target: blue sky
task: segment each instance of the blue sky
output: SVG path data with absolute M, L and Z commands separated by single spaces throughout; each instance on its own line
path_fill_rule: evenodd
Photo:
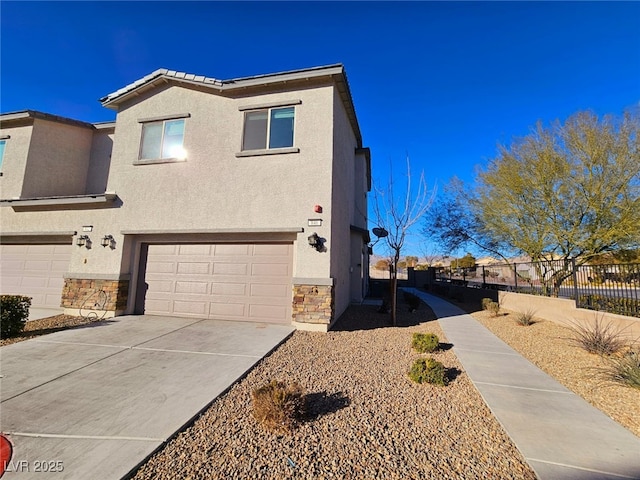
M 32 109 L 92 122 L 112 120 L 115 113 L 102 107 L 97 99 L 161 67 L 225 79 L 335 63 L 344 63 L 365 143 L 371 148 L 374 180 L 384 184 L 391 164 L 397 176 L 403 171 L 407 153 L 415 172 L 423 169 L 430 185 L 444 185 L 453 175 L 472 181 L 475 169 L 495 155 L 497 143 L 508 144 L 514 136 L 525 136 L 538 119 L 549 123 L 583 109 L 616 114 L 640 102 L 640 2 L 160 2 L 15 2 L 3 0 L 0 4 L 0 111 Z M 422 253 L 418 236 L 411 239 L 407 253 Z

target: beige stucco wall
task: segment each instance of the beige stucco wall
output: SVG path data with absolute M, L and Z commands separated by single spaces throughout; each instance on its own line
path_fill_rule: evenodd
M 86 183 L 93 133 L 93 129 L 40 119 L 34 119 L 33 128 L 21 195 L 24 198 L 73 195 L 80 195 L 85 193 Z
M 575 301 L 570 299 L 555 298 L 501 291 L 498 296 L 502 308 L 516 312 L 525 313 L 529 311 L 533 312 L 536 317 L 567 326 L 578 325 L 593 325 L 597 319 L 606 323 L 610 322 L 622 328 L 631 338 L 636 339 L 640 338 L 640 319 L 633 319 L 629 317 L 584 309 L 576 308 Z
M 2 175 L 0 178 L 0 197 L 4 199 L 19 198 L 21 193 L 33 127 L 29 125 L 10 128 L 0 128 L 0 135 L 10 137 L 6 141 L 2 167 Z
M 335 315 L 336 319 L 341 315 L 351 302 L 351 277 L 356 271 L 359 258 L 352 256 L 351 224 L 361 225 L 363 221 L 356 218 L 354 202 L 355 172 L 355 150 L 358 145 L 342 102 L 336 90 L 333 97 L 333 120 L 334 124 L 333 139 L 333 165 L 334 173 L 332 177 L 332 226 L 333 236 L 331 262 L 331 275 L 335 280 Z
M 115 136 L 113 129 L 104 131 L 99 130 L 94 132 L 93 136 L 86 182 L 85 194 L 103 193 L 106 191 L 110 167 L 114 136 Z
M 73 231 L 89 235 L 93 243 L 91 249 L 75 246 L 68 274 L 76 278 L 117 278 L 131 273 L 134 288 L 140 244 L 151 241 L 294 241 L 294 282 L 330 284 L 332 276 L 336 285 L 336 314 L 341 314 L 350 301 L 351 236 L 349 227 L 354 221 L 353 197 L 355 139 L 340 99 L 331 84 L 301 90 L 235 98 L 169 85 L 137 97 L 117 113 L 115 132 L 99 131 L 37 120 L 34 138 L 39 137 L 30 151 L 42 160 L 47 159 L 52 165 L 41 164 L 40 179 L 36 175 L 37 160 L 27 173 L 28 189 L 7 182 L 16 194 L 38 192 L 38 196 L 112 192 L 119 196 L 115 208 L 78 209 L 16 212 L 12 207 L 0 208 L 1 232 L 48 232 Z M 241 148 L 244 113 L 238 107 L 300 99 L 295 106 L 295 147 L 300 148 L 298 153 L 236 157 Z M 185 121 L 184 147 L 188 154 L 185 162 L 137 165 L 142 129 L 140 119 L 189 113 Z M 171 232 L 222 230 L 241 233 L 200 235 L 170 234 L 125 234 L 121 232 Z M 327 252 L 319 252 L 308 246 L 307 237 L 313 232 L 326 239 Z M 270 236 L 244 232 L 266 231 L 283 228 L 300 229 L 304 232 Z M 114 235 L 115 249 L 100 247 L 100 239 L 107 234 Z M 58 151 L 53 157 L 44 155 L 44 146 L 54 141 Z M 322 227 L 308 227 L 308 219 L 322 219 Z M 45 189 L 49 177 L 64 179 L 64 185 L 56 181 Z M 28 135 L 21 133 L 14 138 L 25 138 L 23 150 L 28 149 Z M 313 205 L 322 205 L 323 213 L 315 213 Z M 133 305 L 135 294 L 130 294 L 129 312 Z M 65 142 L 76 145 L 75 151 L 68 149 Z M 93 231 L 83 232 L 83 226 L 91 226 Z

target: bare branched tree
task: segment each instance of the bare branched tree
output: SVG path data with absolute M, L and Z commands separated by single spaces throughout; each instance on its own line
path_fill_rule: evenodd
M 430 191 L 427 186 L 423 170 L 420 174 L 415 192 L 412 189 L 412 180 L 409 156 L 406 158 L 406 188 L 404 192 L 399 192 L 395 185 L 392 168 L 390 169 L 389 180 L 386 189 L 374 188 L 375 201 L 374 206 L 374 213 L 379 227 L 386 231 L 385 243 L 388 248 L 391 260 L 391 314 L 393 327 L 397 325 L 396 307 L 397 303 L 397 271 L 398 263 L 410 229 L 422 218 L 429 209 L 434 200 L 436 189 Z

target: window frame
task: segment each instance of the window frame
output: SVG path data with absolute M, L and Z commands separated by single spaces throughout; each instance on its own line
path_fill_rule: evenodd
M 0 176 L 3 176 L 4 156 L 5 156 L 6 148 L 8 143 L 7 140 L 11 138 L 10 137 L 9 135 L 4 135 L 0 136 L 0 142 L 3 146 L 3 147 L 0 152 Z
M 295 147 L 296 143 L 296 122 L 297 110 L 296 105 L 303 103 L 299 99 L 276 102 L 272 102 L 265 104 L 242 106 L 238 108 L 243 114 L 243 125 L 241 139 L 240 152 L 236 153 L 236 157 L 259 155 L 267 155 L 283 153 L 299 153 L 299 148 Z M 272 135 L 272 115 L 275 110 L 293 109 L 293 119 L 291 145 L 283 147 L 271 147 Z M 266 113 L 266 128 L 263 148 L 245 148 L 248 115 L 252 113 Z
M 138 123 L 142 124 L 140 135 L 140 141 L 138 153 L 138 157 L 134 164 L 147 164 L 168 163 L 185 162 L 187 159 L 186 155 L 183 157 L 172 156 L 162 157 L 165 145 L 167 123 L 178 121 L 182 121 L 182 139 L 181 148 L 184 149 L 186 124 L 186 119 L 191 117 L 189 113 L 178 114 L 165 116 L 138 119 Z M 160 157 L 144 158 L 143 153 L 145 134 L 145 128 L 154 124 L 161 124 L 161 134 L 159 144 Z

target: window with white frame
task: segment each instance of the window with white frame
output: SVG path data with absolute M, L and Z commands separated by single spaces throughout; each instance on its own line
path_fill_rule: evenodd
M 286 107 L 284 108 L 268 108 L 245 112 L 243 140 L 242 145 L 242 151 L 253 150 L 272 149 L 293 147 L 294 135 L 295 107 Z
M 173 159 L 184 160 L 186 157 L 186 153 L 183 147 L 185 119 L 172 119 L 168 120 L 152 121 L 143 123 L 141 145 L 140 149 L 139 160 Z

